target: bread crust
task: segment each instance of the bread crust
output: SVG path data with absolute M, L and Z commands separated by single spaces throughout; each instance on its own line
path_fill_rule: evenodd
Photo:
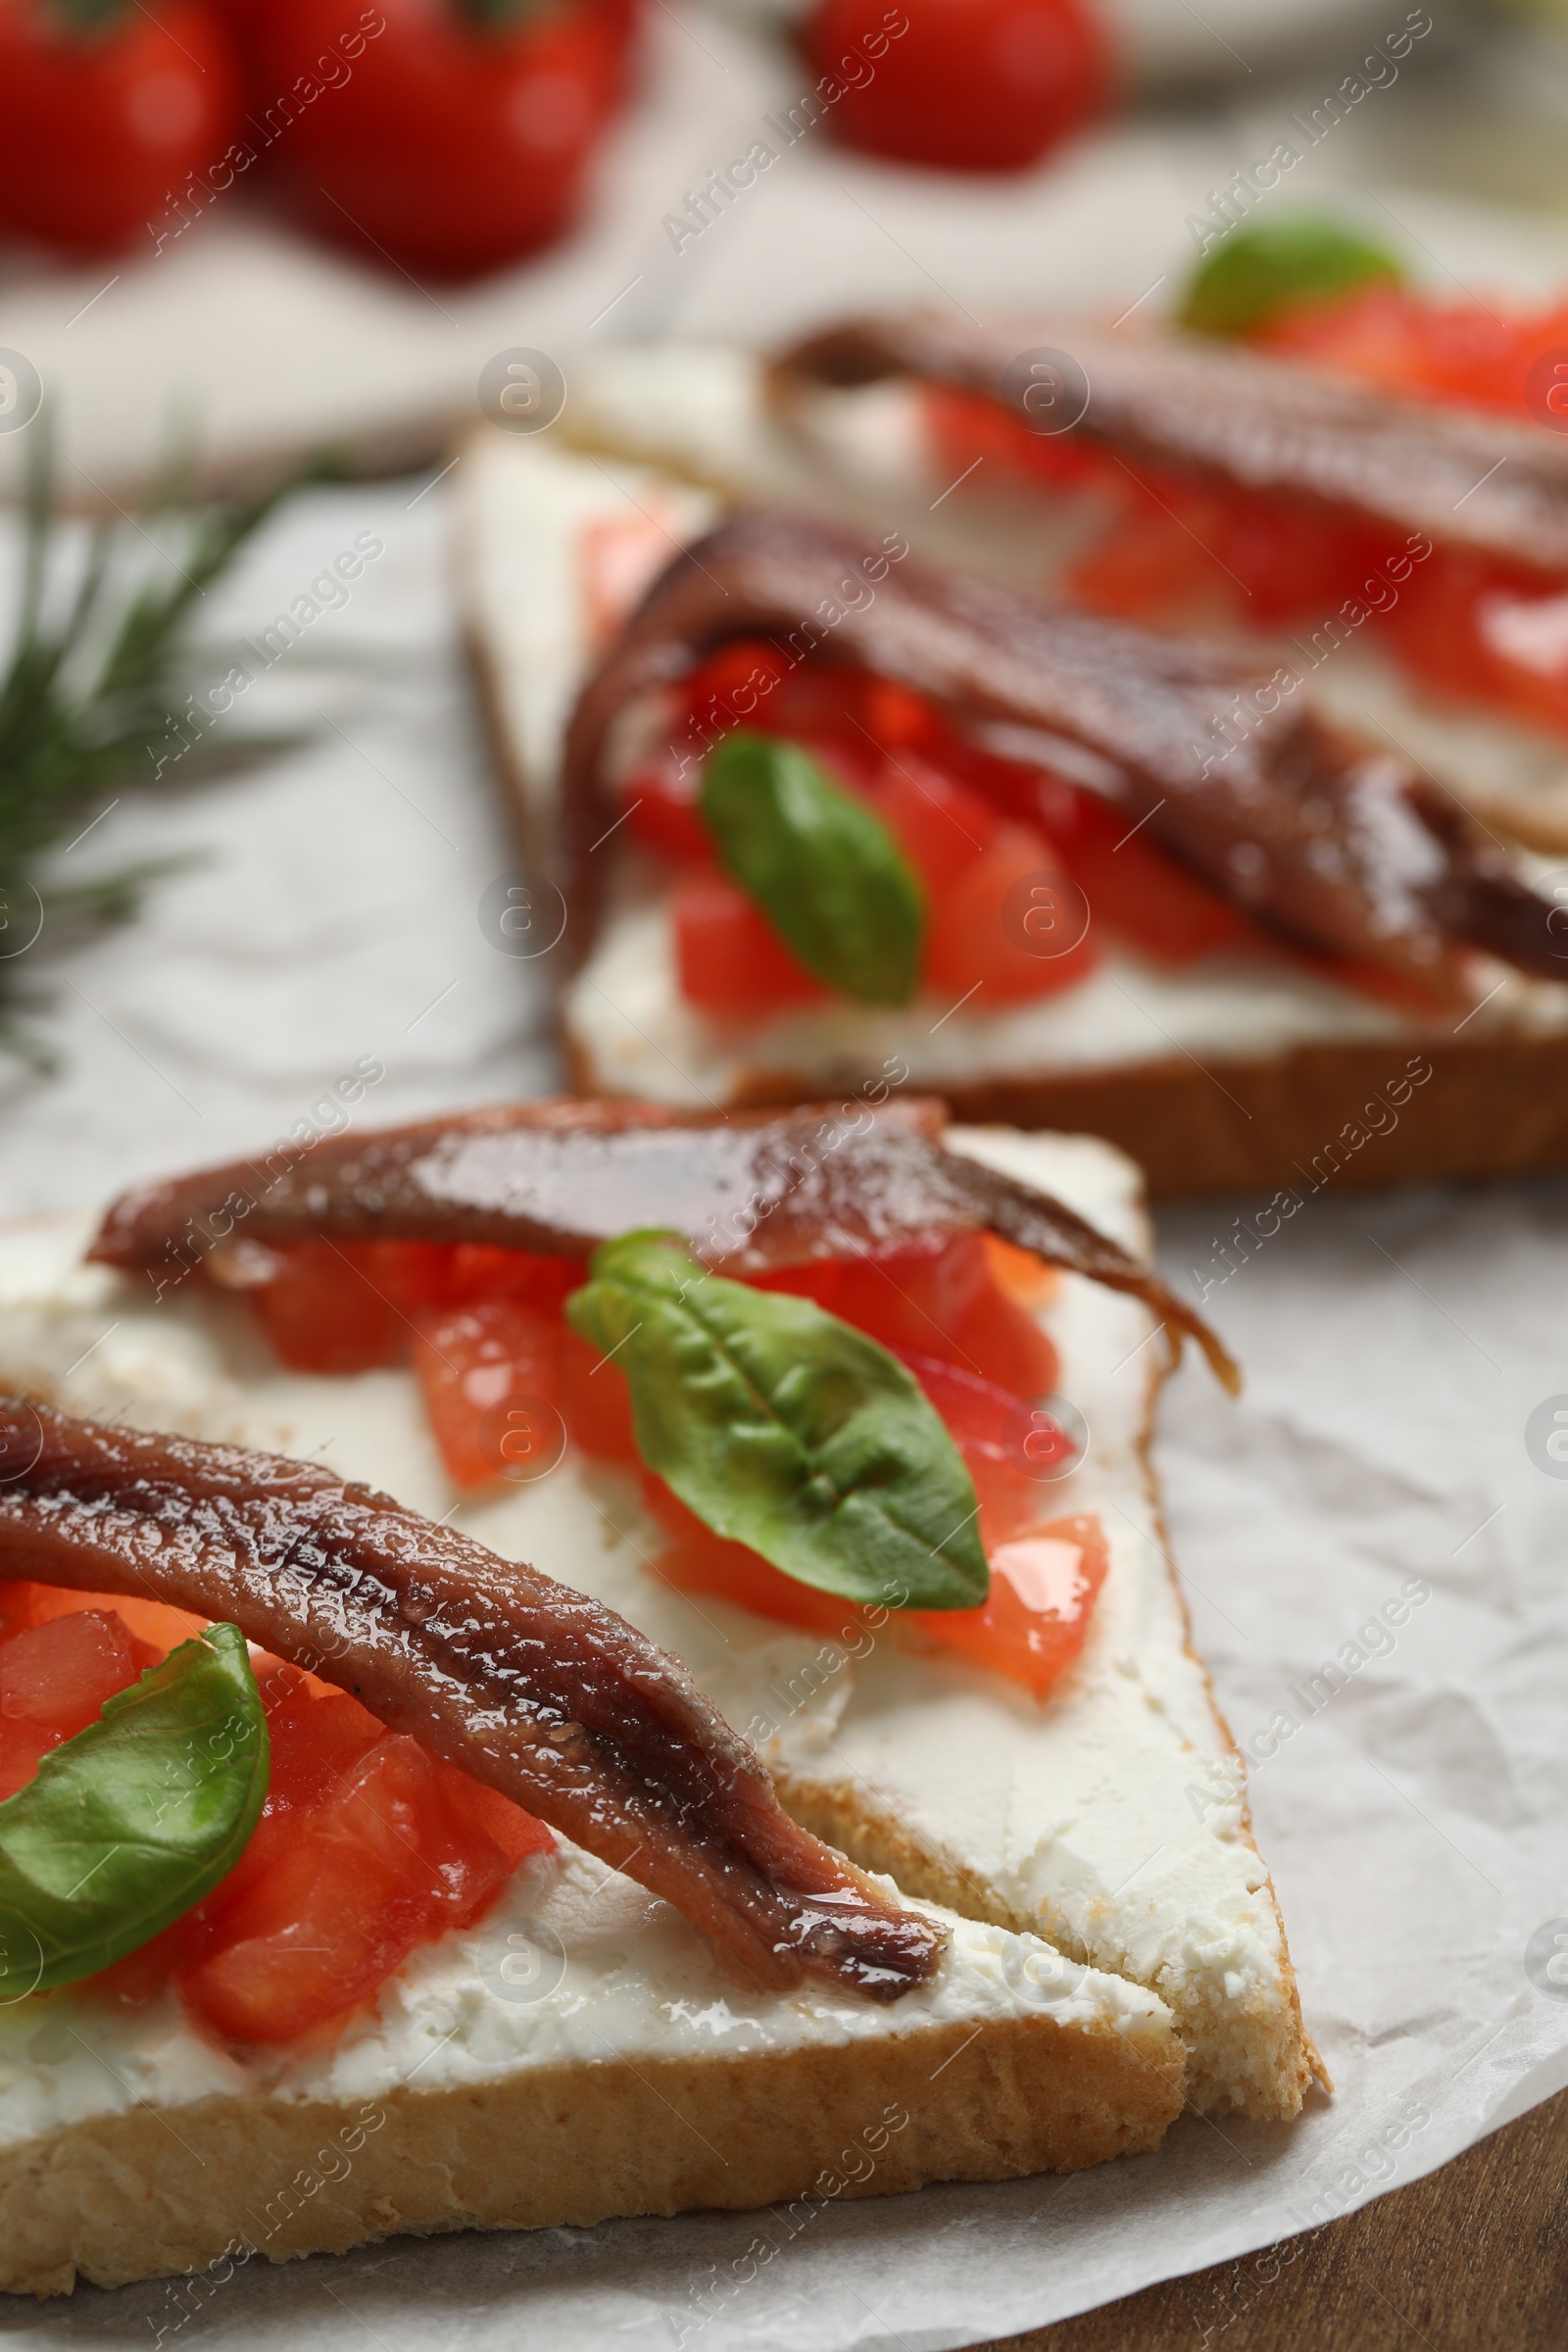
M 901 2191 L 943 2180 L 993 2180 L 1075 2169 L 1156 2146 L 1184 2101 L 1184 2055 L 1168 2015 L 1156 2010 L 1121 2024 L 1064 2025 L 1049 2015 L 952 2024 L 782 2053 L 532 2066 L 469 2086 L 428 2092 L 403 2087 L 375 2101 L 305 2102 L 258 2092 L 208 2098 L 165 2113 L 145 2105 L 68 2127 L 0 2155 L 0 2288 L 42 2295 L 70 2291 L 78 2277 L 107 2287 L 167 2274 L 207 2272 L 215 2286 L 254 2254 L 279 2262 L 408 2231 L 589 2226 L 614 2216 L 791 2206 L 768 2220 L 770 2242 L 811 2224 L 813 2202 Z
M 1491 1179 L 1568 1168 L 1568 1037 L 1494 1032 L 1439 1041 L 1412 1029 L 1405 1038 L 1303 1045 L 1285 1054 L 1200 1066 L 1182 1058 L 1100 1070 L 1029 1074 L 938 1088 L 956 1122 L 1095 1134 L 1118 1147 L 1142 1166 L 1151 1197 L 1168 1199 L 1221 1191 L 1284 1188 L 1302 1198 L 1329 1186 L 1358 1189 L 1444 1177 Z M 754 1071 L 745 1075 L 734 1100 L 741 1106 L 821 1100 L 832 1080 Z M 582 1093 L 600 1092 L 581 1053 L 570 1054 L 574 1085 Z M 1388 1097 L 1414 1065 L 1427 1070 L 1397 1106 Z

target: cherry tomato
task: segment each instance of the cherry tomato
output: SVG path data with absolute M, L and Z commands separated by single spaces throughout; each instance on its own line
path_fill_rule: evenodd
M 206 0 L 170 0 L 154 12 L 121 0 L 0 0 L 0 229 L 71 253 L 91 254 L 142 239 L 155 252 L 160 229 L 184 220 L 172 203 L 193 172 L 203 181 L 232 162 L 229 151 L 239 125 L 240 90 L 229 39 Z
M 273 130 L 269 152 L 297 209 L 329 238 L 415 274 L 462 277 L 491 270 L 553 241 L 573 225 L 584 202 L 590 161 L 624 93 L 630 14 L 623 0 L 277 0 L 256 34 L 252 114 Z
M 1026 170 L 1102 110 L 1111 89 L 1111 53 L 1091 0 L 903 0 L 897 9 L 880 0 L 820 0 L 805 28 L 804 45 L 836 134 L 858 148 L 907 163 L 979 172 Z M 908 29 L 893 31 L 901 18 Z

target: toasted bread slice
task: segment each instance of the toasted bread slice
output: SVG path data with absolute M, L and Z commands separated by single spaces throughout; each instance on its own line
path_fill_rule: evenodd
M 1185 2051 L 1185 2092 L 1200 2108 L 1288 2120 L 1315 2070 L 1273 1892 L 1250 1832 L 1241 1763 L 1194 1652 L 1160 1522 L 1146 1442 L 1163 1366 L 1152 1317 L 1142 1302 L 1066 1274 L 1042 1311 L 1062 1365 L 1062 1386 L 1088 1427 L 1086 1450 L 1067 1476 L 1042 1485 L 1042 1516 L 1099 1511 L 1111 1558 L 1082 1656 L 1044 1701 L 950 1653 L 933 1658 L 846 1626 L 843 1642 L 797 1632 L 721 1601 L 679 1594 L 658 1573 L 663 1537 L 627 1475 L 595 1467 L 572 1452 L 537 1482 L 458 1498 L 441 1468 L 412 1373 L 314 1378 L 277 1369 L 242 1302 L 193 1282 L 156 1305 L 144 1281 L 82 1263 L 88 1221 L 21 1229 L 0 1248 L 0 1385 L 47 1396 L 69 1410 L 308 1456 L 461 1526 L 505 1556 L 526 1558 L 609 1602 L 684 1658 L 726 1716 L 760 1747 L 797 1816 L 904 1887 L 1015 1936 L 1040 1935 L 1070 1961 L 1150 1993 Z M 1148 1247 L 1137 1170 L 1096 1140 L 953 1130 L 948 1141 L 1064 1200 L 1128 1248 Z
M 674 1912 L 568 1844 L 526 1863 L 482 1928 L 416 1952 L 328 2047 L 245 2055 L 217 2047 L 183 2020 L 172 1996 L 129 2012 L 76 1990 L 19 2001 L 0 2013 L 0 2288 L 42 2295 L 205 2269 L 218 2280 L 257 2254 L 277 2262 L 408 2230 L 585 2226 L 613 2216 L 759 2206 L 1079 2167 L 1156 2144 L 1181 2104 L 1185 2057 L 1166 2005 L 1138 1986 L 1073 1965 L 1039 1940 L 958 1919 L 938 1980 L 889 2010 L 846 1994 L 764 1994 L 728 1982 L 702 1937 Z
M 1237 1186 L 1315 1189 L 1453 1174 L 1492 1175 L 1568 1164 L 1568 986 L 1496 966 L 1475 1010 L 1424 1016 L 1298 965 L 1231 951 L 1173 971 L 1112 945 L 1089 978 L 1057 995 L 994 1011 L 933 999 L 896 1012 L 835 1001 L 754 1018 L 712 1018 L 685 1003 L 677 986 L 668 877 L 618 830 L 598 851 L 609 870 L 593 947 L 563 988 L 561 1017 L 572 1082 L 583 1091 L 695 1105 L 786 1102 L 856 1086 L 894 1061 L 966 1119 L 1097 1132 L 1139 1158 L 1156 1197 Z M 466 621 L 496 762 L 536 870 L 553 871 L 560 742 L 574 696 L 618 616 L 681 543 L 699 536 L 736 497 L 824 509 L 879 535 L 892 526 L 925 557 L 1017 584 L 1049 577 L 1073 527 L 1039 501 L 933 500 L 911 401 L 898 386 L 820 396 L 827 422 L 812 438 L 778 423 L 767 410 L 760 362 L 740 352 L 680 350 L 609 354 L 580 369 L 564 420 L 579 445 L 485 430 L 470 440 L 460 498 L 461 567 Z M 1550 852 L 1562 760 L 1503 721 L 1445 731 L 1427 717 L 1418 750 L 1451 790 L 1470 778 L 1478 810 Z M 1379 694 L 1371 720 L 1403 729 L 1391 678 L 1356 681 L 1343 663 L 1332 681 L 1337 700 Z

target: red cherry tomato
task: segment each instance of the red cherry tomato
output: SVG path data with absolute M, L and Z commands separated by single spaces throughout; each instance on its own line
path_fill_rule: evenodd
M 1028 169 L 1103 108 L 1111 86 L 1110 49 L 1090 0 L 903 0 L 896 10 L 879 0 L 820 0 L 804 32 L 805 53 L 819 78 L 816 95 L 829 103 L 828 121 L 847 143 L 899 161 L 973 172 L 1010 172 Z M 901 17 L 908 29 L 891 31 Z
M 356 0 L 277 0 L 265 22 L 255 22 L 252 115 L 275 130 L 269 151 L 299 211 L 329 238 L 414 273 L 463 277 L 491 270 L 553 241 L 573 225 L 583 203 L 589 163 L 624 93 L 630 11 L 623 0 L 549 0 L 545 6 L 475 6 L 461 0 L 389 0 L 365 8 Z
M 205 0 L 171 0 L 153 13 L 126 0 L 105 12 L 73 0 L 0 0 L 0 229 L 69 252 L 91 254 L 144 239 L 155 252 L 159 229 L 184 218 L 170 208 L 192 172 L 204 181 L 224 164 L 241 115 L 238 76 L 228 37 Z

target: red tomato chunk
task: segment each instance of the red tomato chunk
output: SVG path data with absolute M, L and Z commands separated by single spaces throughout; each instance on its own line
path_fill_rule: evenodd
M 896 1351 L 956 1365 L 1018 1398 L 1031 1399 L 1054 1390 L 1059 1375 L 1055 1348 L 1033 1315 L 996 1279 L 999 1255 L 990 1236 L 964 1234 L 854 1261 L 828 1261 L 784 1269 L 758 1279 L 757 1287 L 805 1296 Z
M 504 1474 L 508 1464 L 508 1408 L 527 1399 L 554 1406 L 558 1398 L 560 1323 L 523 1301 L 505 1295 L 425 1318 L 415 1336 L 413 1354 L 430 1424 L 453 1483 L 461 1489 L 475 1488 Z
M 95 1610 L 83 1610 L 15 1633 L 0 1642 L 0 1799 L 12 1796 L 33 1776 L 43 1756 L 95 1721 L 109 1699 L 131 1685 L 158 1654 L 135 1641 L 119 1615 Z
M 1080 1651 L 1109 1560 L 1102 1530 L 1095 1515 L 1042 1521 L 1042 1500 L 1050 1490 L 1029 1472 L 1023 1442 L 1047 1417 L 1029 1413 L 1018 1396 L 950 1361 L 905 1353 L 904 1359 L 940 1413 L 974 1482 L 993 1586 L 982 1608 L 957 1611 L 872 1611 L 788 1577 L 747 1546 L 717 1536 L 683 1505 L 662 1479 L 643 1471 L 644 1495 L 673 1540 L 651 1565 L 651 1573 L 680 1591 L 728 1601 L 762 1616 L 838 1640 L 859 1655 L 866 1637 L 918 1638 L 956 1650 L 1044 1696 Z M 804 1270 L 824 1275 L 859 1273 L 859 1268 L 831 1267 Z
M 522 1853 L 546 1849 L 551 1834 L 503 1800 L 474 1804 L 474 1786 L 405 1736 L 387 1733 L 349 1698 L 308 1698 L 269 1719 L 285 1753 L 280 1788 L 270 1797 L 254 1868 L 235 1873 L 208 1907 L 194 1955 L 177 1973 L 186 2003 L 220 2034 L 244 2042 L 277 2042 L 295 2038 L 368 1998 L 416 1945 L 480 1917 Z M 321 1715 L 341 1717 L 351 1710 L 359 1722 L 320 1725 Z M 289 1782 L 306 1796 L 291 1804 Z M 495 1808 L 517 1820 L 511 1831 Z
M 262 1689 L 271 1745 L 271 1773 L 265 1814 L 236 1867 L 209 1897 L 168 1931 L 95 1981 L 105 1994 L 139 2003 L 174 1982 L 187 2008 L 217 2033 L 239 2041 L 277 2042 L 328 2026 L 370 1995 L 417 1945 L 478 1919 L 518 1860 L 554 1846 L 551 1831 L 529 1814 L 382 1725 L 348 1695 L 329 1693 L 292 1667 L 264 1660 Z M 165 1653 L 134 1636 L 115 1607 L 78 1605 L 98 1598 L 26 1586 L 8 1590 L 0 1629 L 0 1797 L 17 1793 L 48 1751 L 97 1719 L 105 1703 Z
M 1044 1696 L 1082 1650 L 1093 1607 L 1108 1569 L 1108 1552 L 1101 1521 L 1094 1514 L 1082 1514 L 1035 1526 L 988 1553 L 993 1580 L 986 1603 L 976 1611 L 911 1612 L 935 1640 Z

